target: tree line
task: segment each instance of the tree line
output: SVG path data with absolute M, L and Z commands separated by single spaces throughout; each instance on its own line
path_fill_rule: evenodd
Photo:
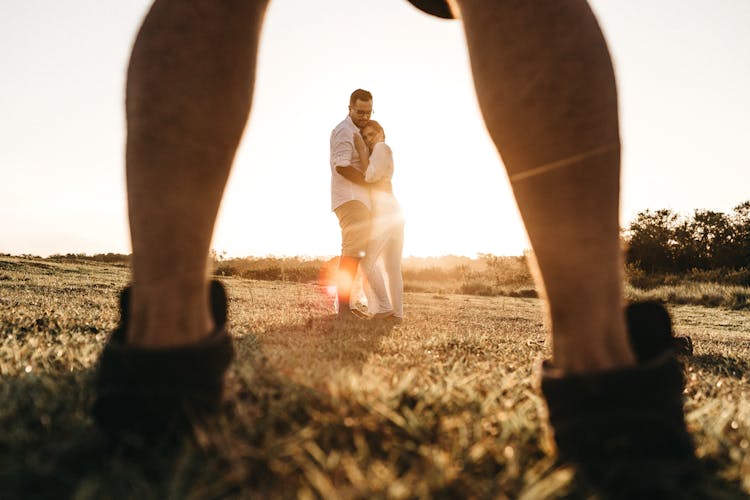
M 697 270 L 734 270 L 745 269 L 750 266 L 750 200 L 736 206 L 730 214 L 708 210 L 695 210 L 692 216 L 683 216 L 668 209 L 640 211 L 624 232 L 627 263 L 649 273 L 682 273 Z

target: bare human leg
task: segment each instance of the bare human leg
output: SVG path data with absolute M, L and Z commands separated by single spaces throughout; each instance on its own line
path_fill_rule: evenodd
M 133 255 L 133 282 L 128 343 L 147 348 L 169 347 L 195 342 L 209 335 L 214 326 L 209 307 L 209 289 L 207 279 L 207 258 L 216 215 L 236 149 L 248 117 L 252 96 L 258 40 L 267 1 L 157 0 L 144 20 L 134 46 L 128 71 L 126 100 L 127 122 L 126 172 Z
M 565 373 L 593 372 L 633 365 L 636 361 L 630 347 L 623 318 L 620 244 L 619 239 L 619 139 L 617 99 L 613 70 L 604 38 L 587 3 L 583 0 L 548 2 L 494 1 L 492 10 L 477 0 L 458 1 L 465 29 L 477 94 L 488 130 L 504 161 L 537 261 L 540 281 L 546 294 L 552 340 L 554 366 Z
M 96 385 L 97 396 L 91 412 L 101 429 L 114 436 L 127 429 L 158 438 L 167 430 L 182 432 L 191 427 L 195 419 L 219 410 L 223 397 L 224 377 L 234 355 L 233 342 L 226 328 L 227 300 L 222 285 L 207 280 L 207 257 L 215 219 L 233 158 L 248 116 L 252 94 L 257 46 L 266 2 L 242 0 L 182 2 L 178 0 L 156 0 L 144 21 L 132 51 L 126 96 L 127 128 L 126 168 L 133 254 L 133 284 L 121 294 L 121 320 L 105 345 L 100 357 Z
M 619 133 L 615 79 L 606 44 L 592 11 L 584 0 L 561 0 L 553 2 L 497 1 L 490 7 L 476 0 L 459 0 L 479 102 L 489 131 L 502 156 L 536 256 L 539 280 L 546 292 L 552 339 L 552 362 L 543 363 L 541 389 L 560 458 L 573 464 L 599 488 L 626 498 L 675 498 L 696 476 L 694 448 L 685 423 L 682 396 L 684 381 L 682 366 L 670 346 L 673 340 L 668 313 L 658 304 L 631 305 L 625 314 L 622 305 L 621 253 L 619 243 Z M 637 359 L 632 346 L 639 346 Z

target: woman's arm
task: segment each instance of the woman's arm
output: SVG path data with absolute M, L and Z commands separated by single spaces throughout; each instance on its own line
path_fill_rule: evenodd
M 369 152 L 367 147 L 363 139 L 360 134 L 354 132 L 353 137 L 355 148 L 358 153 L 363 172 L 366 172 L 369 164 Z

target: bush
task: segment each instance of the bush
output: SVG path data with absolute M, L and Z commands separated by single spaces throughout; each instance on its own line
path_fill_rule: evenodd
M 451 268 L 442 268 L 433 266 L 431 267 L 414 269 L 406 267 L 402 271 L 404 280 L 414 281 L 439 282 L 462 280 L 466 272 L 465 266 L 458 266 Z
M 624 233 L 625 237 L 627 262 L 649 272 L 670 272 L 680 274 L 692 270 L 739 269 L 745 267 L 750 257 L 750 200 L 734 208 L 734 213 L 730 214 L 707 210 L 695 210 L 691 217 L 686 217 L 666 209 L 640 212 Z
M 680 273 L 647 272 L 633 264 L 627 264 L 625 271 L 626 280 L 631 286 L 645 290 L 651 289 L 662 286 L 674 286 L 692 283 L 714 283 L 723 285 L 750 286 L 750 269 L 745 267 L 737 269 L 720 268 L 712 269 L 693 269 Z
M 470 295 L 491 296 L 498 295 L 498 294 L 493 287 L 485 282 L 478 280 L 472 280 L 463 283 L 459 288 L 459 292 L 462 294 Z
M 111 253 L 89 255 L 82 253 L 52 254 L 46 259 L 58 262 L 74 262 L 78 261 L 99 262 L 117 265 L 126 266 L 130 264 L 131 256 L 127 254 Z
M 625 278 L 628 283 L 634 287 L 646 290 L 651 289 L 663 284 L 662 278 L 653 273 L 648 273 L 637 265 L 631 264 L 630 263 L 626 265 L 625 274 Z
M 222 276 L 237 276 L 248 279 L 271 281 L 285 281 L 306 283 L 323 282 L 327 277 L 325 270 L 329 268 L 333 259 L 325 262 L 320 259 L 308 259 L 299 257 L 283 258 L 266 257 L 260 258 L 246 257 L 248 258 L 214 259 L 214 274 Z
M 500 257 L 482 253 L 476 260 L 466 257 L 448 256 L 440 258 L 419 258 L 411 257 L 403 259 L 404 290 L 408 292 L 455 293 L 490 296 L 504 295 L 522 297 L 537 296 L 527 264 L 526 257 Z M 325 260 L 321 259 L 254 257 L 228 259 L 214 251 L 212 252 L 215 274 L 222 276 L 238 276 L 246 279 L 291 281 L 327 285 L 335 282 L 335 276 L 338 265 L 338 256 Z

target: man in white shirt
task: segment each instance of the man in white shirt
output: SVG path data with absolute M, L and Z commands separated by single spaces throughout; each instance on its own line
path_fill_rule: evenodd
M 350 95 L 348 116 L 333 129 L 330 139 L 331 198 L 331 208 L 338 218 L 342 236 L 342 244 L 336 283 L 338 298 L 338 314 L 340 319 L 349 319 L 359 317 L 357 311 L 352 311 L 350 304 L 351 289 L 360 261 L 364 257 L 371 230 L 371 212 L 370 189 L 364 179 L 364 170 L 353 141 L 353 134 L 358 134 L 360 130 L 368 121 L 372 113 L 373 101 L 371 93 L 362 89 L 357 89 Z

